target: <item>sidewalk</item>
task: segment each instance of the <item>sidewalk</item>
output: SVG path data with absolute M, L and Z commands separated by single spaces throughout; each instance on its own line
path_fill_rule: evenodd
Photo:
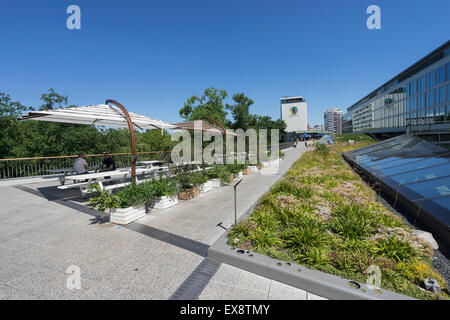
M 93 212 L 81 205 L 69 194 L 65 192 L 65 198 L 51 196 L 53 189 L 57 190 L 54 183 L 48 183 L 0 187 L 0 199 L 2 203 L 0 231 L 0 299 L 164 299 L 184 297 L 208 299 L 312 299 L 317 297 L 300 290 L 224 264 L 219 265 L 205 258 L 207 247 L 223 234 L 234 221 L 233 187 L 228 186 L 208 192 L 199 197 L 163 211 L 153 210 L 149 215 L 125 227 L 100 222 Z M 297 160 L 305 149 L 300 147 L 286 151 L 285 159 L 281 162 L 279 174 L 273 175 L 252 174 L 244 177 L 238 188 L 238 213 L 242 214 Z M 64 272 L 71 264 L 81 268 L 81 290 L 70 290 L 66 288 L 66 281 L 69 275 Z M 210 270 L 206 277 L 206 269 Z

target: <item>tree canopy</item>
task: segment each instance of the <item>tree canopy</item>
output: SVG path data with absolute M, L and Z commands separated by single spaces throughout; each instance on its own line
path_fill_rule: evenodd
M 282 119 L 273 120 L 270 116 L 263 116 L 250 113 L 250 108 L 255 102 L 243 93 L 239 93 L 232 95 L 233 104 L 224 104 L 224 100 L 228 95 L 225 90 L 220 90 L 213 87 L 204 90 L 204 93 L 202 97 L 193 96 L 188 98 L 179 112 L 183 118 L 190 121 L 195 120 L 200 120 L 205 118 L 211 118 L 217 121 L 226 127 L 232 129 L 242 129 L 245 131 L 250 128 L 257 129 L 280 129 L 280 140 L 284 140 L 286 125 Z M 227 113 L 226 109 L 230 111 L 233 120 L 226 119 Z
M 226 117 L 227 113 L 224 107 L 224 100 L 228 95 L 226 91 L 217 89 L 213 87 L 205 89 L 203 94 L 200 98 L 194 95 L 187 99 L 183 106 L 180 110 L 179 113 L 181 117 L 189 121 L 196 120 L 200 120 L 204 118 L 211 118 L 217 121 L 223 125 L 226 121 Z
M 11 97 L 4 93 L 0 93 L 0 128 L 1 132 L 0 143 L 0 158 L 11 158 L 26 157 L 72 155 L 82 152 L 93 154 L 104 152 L 114 153 L 125 152 L 130 152 L 130 141 L 128 129 L 118 129 L 76 124 L 56 123 L 30 120 L 22 121 L 17 120 L 23 113 L 35 109 L 23 105 L 17 101 L 12 101 Z M 136 131 L 137 150 L 141 152 L 165 150 L 169 149 L 173 144 L 167 131 L 155 130 L 148 130 L 144 132 Z M 68 97 L 57 93 L 53 89 L 49 89 L 47 93 L 41 95 L 42 104 L 38 110 L 47 110 L 65 107 L 70 107 Z
M 40 121 L 20 121 L 16 119 L 25 113 L 35 108 L 14 101 L 7 93 L 0 93 L 0 158 L 36 157 L 43 156 L 76 155 L 81 151 L 87 153 L 96 153 L 107 152 L 111 153 L 130 152 L 128 129 L 116 129 L 76 124 L 56 123 Z M 280 138 L 283 138 L 285 126 L 284 120 L 274 120 L 270 117 L 251 114 L 250 107 L 255 103 L 243 93 L 237 93 L 232 96 L 233 103 L 226 105 L 225 100 L 228 96 L 227 91 L 211 87 L 206 89 L 201 97 L 193 96 L 189 98 L 179 112 L 181 117 L 190 121 L 211 118 L 231 129 L 281 129 Z M 136 131 L 137 152 L 170 150 L 176 142 L 172 141 L 168 131 L 156 129 L 142 132 Z M 42 110 L 49 110 L 59 108 L 71 107 L 67 95 L 60 94 L 51 88 L 40 96 L 42 103 L 37 109 Z M 227 119 L 228 111 L 231 115 L 231 119 Z

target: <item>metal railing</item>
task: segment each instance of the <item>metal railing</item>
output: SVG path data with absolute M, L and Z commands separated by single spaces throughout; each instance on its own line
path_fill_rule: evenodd
M 62 156 L 44 157 L 22 158 L 0 159 L 0 179 L 6 179 L 37 176 L 56 174 L 50 171 L 57 170 L 67 168 L 73 168 L 74 162 L 77 157 L 76 155 L 72 156 Z M 131 167 L 131 153 L 111 153 L 110 155 L 114 160 L 117 168 Z M 164 152 L 158 151 L 152 152 L 138 152 L 138 161 L 159 160 L 164 156 Z M 90 154 L 85 156 L 90 167 L 95 167 L 101 165 L 103 160 L 103 154 Z
M 72 168 L 77 157 L 77 155 L 70 156 L 35 157 L 25 158 L 20 158 L 0 159 L 0 179 L 7 179 L 27 177 L 40 176 L 47 175 L 45 176 L 55 175 L 54 170 L 60 170 L 66 168 Z M 151 152 L 137 152 L 138 161 L 159 160 L 170 160 L 170 155 L 171 151 L 153 151 Z M 111 153 L 110 155 L 113 159 L 117 168 L 131 167 L 131 153 Z M 89 154 L 85 156 L 90 167 L 96 167 L 102 164 L 103 158 L 103 154 Z M 292 146 L 292 142 L 279 143 L 279 149 L 282 150 Z

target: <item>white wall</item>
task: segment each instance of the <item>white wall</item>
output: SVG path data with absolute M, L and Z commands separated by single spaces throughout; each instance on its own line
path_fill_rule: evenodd
M 307 106 L 306 102 L 299 102 L 295 103 L 287 103 L 281 105 L 281 118 L 285 121 L 287 125 L 286 132 L 290 132 L 302 130 L 307 130 Z M 297 107 L 297 114 L 292 114 L 290 110 L 293 106 Z

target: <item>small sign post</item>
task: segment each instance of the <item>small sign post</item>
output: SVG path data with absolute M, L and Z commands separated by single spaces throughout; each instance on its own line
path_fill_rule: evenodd
M 243 179 L 241 179 L 233 186 L 234 190 L 234 204 L 235 218 L 235 222 L 234 226 L 238 225 L 237 224 L 237 207 L 236 190 L 237 186 L 241 183 Z

